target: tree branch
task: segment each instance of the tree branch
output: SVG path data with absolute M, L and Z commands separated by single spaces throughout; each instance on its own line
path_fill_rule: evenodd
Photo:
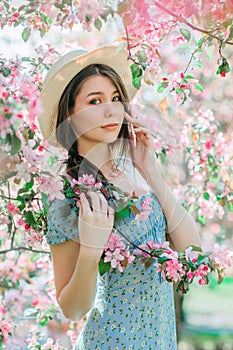
M 45 251 L 33 249 L 27 247 L 23 247 L 22 246 L 18 247 L 12 247 L 8 249 L 0 251 L 0 254 L 5 254 L 11 251 L 17 251 L 24 250 L 36 253 L 50 254 L 50 251 Z
M 197 27 L 190 23 L 183 17 L 173 12 L 166 8 L 162 5 L 156 1 L 154 0 L 154 5 L 164 12 L 170 15 L 178 20 L 179 22 L 184 23 L 192 29 L 198 31 L 207 35 L 217 40 L 222 43 L 225 43 L 229 45 L 233 45 L 233 42 L 227 41 L 223 41 L 225 40 L 221 39 L 212 33 L 216 30 L 211 31 L 205 30 L 201 28 Z

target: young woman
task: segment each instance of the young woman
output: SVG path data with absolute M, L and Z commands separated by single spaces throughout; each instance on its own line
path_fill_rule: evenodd
M 132 83 L 130 63 L 125 50 L 119 51 L 113 45 L 85 53 L 77 51 L 68 54 L 57 61 L 48 73 L 41 96 L 44 108 L 44 112 L 39 121 L 42 133 L 51 145 L 63 147 L 69 152 L 66 168 L 68 176 L 77 180 L 83 174 L 93 174 L 97 181 L 107 187 L 110 182 L 123 190 L 137 195 L 139 204 L 145 198 L 150 198 L 151 213 L 139 226 L 133 217 L 127 217 L 114 223 L 114 198 L 99 191 L 81 194 L 78 209 L 74 200 L 69 198 L 57 199 L 51 203 L 48 218 L 47 241 L 51 249 L 54 271 L 57 300 L 65 316 L 70 319 L 78 321 L 88 313 L 86 323 L 77 341 L 75 349 L 119 349 L 176 350 L 175 320 L 172 285 L 162 280 L 155 263 L 146 269 L 137 258 L 123 271 L 116 270 L 99 276 L 99 262 L 114 226 L 120 229 L 136 246 L 152 239 L 156 242 L 165 242 L 167 233 L 174 248 L 179 251 L 190 245 L 200 245 L 200 239 L 194 220 L 177 201 L 162 177 L 160 168 L 155 158 L 151 139 L 144 126 L 136 119 L 131 116 L 129 102 L 137 92 Z

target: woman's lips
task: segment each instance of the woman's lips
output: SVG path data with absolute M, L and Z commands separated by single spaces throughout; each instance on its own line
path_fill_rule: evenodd
M 117 128 L 119 124 L 117 123 L 110 123 L 108 124 L 107 124 L 101 127 L 102 128 L 106 130 L 113 130 Z

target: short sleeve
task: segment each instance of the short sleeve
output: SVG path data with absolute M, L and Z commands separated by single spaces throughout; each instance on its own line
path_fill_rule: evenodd
M 47 221 L 46 240 L 48 244 L 57 244 L 65 242 L 71 239 L 78 241 L 78 208 L 73 206 L 71 202 L 65 198 L 61 200 L 57 198 L 50 203 L 47 217 Z

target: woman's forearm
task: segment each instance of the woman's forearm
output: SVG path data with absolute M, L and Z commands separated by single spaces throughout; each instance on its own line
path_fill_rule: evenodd
M 69 319 L 76 321 L 80 320 L 91 308 L 93 304 L 95 296 L 96 290 L 96 286 L 98 271 L 98 266 L 99 260 L 101 256 L 101 252 L 95 249 L 80 245 L 79 255 L 75 269 L 73 274 L 68 284 L 64 286 L 60 293 L 58 298 L 58 302 L 62 310 L 64 315 Z
M 171 239 L 174 240 L 174 243 L 177 250 L 183 250 L 189 245 L 194 245 L 201 246 L 200 236 L 198 230 L 197 224 L 193 218 L 186 210 L 176 198 L 171 190 L 166 184 L 164 180 L 161 175 L 155 176 L 151 174 L 148 178 L 148 181 L 151 187 L 159 201 L 162 208 L 167 221 L 167 231 L 170 235 Z

